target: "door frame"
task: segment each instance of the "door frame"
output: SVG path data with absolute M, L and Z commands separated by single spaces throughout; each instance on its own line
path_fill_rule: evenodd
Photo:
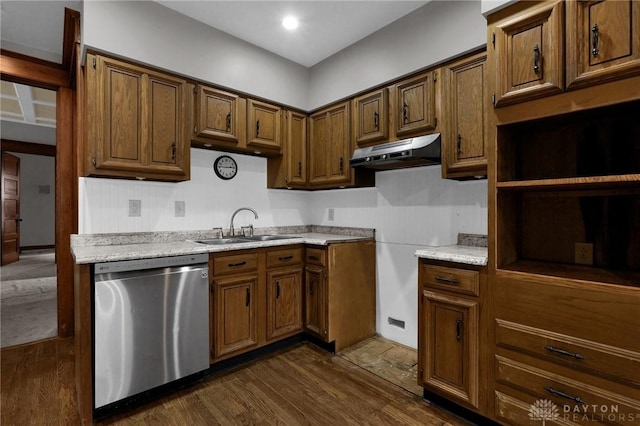
M 2 79 L 56 91 L 56 148 L 55 187 L 55 246 L 57 270 L 58 337 L 69 337 L 74 335 L 74 264 L 70 247 L 70 235 L 78 232 L 78 217 L 77 196 L 78 190 L 78 145 L 82 140 L 84 122 L 81 114 L 82 98 L 80 31 L 80 12 L 65 8 L 63 47 L 63 63 L 59 64 L 4 50 L 0 50 L 0 74 Z

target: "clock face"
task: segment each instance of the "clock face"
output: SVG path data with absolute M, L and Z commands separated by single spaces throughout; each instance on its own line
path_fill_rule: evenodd
M 224 155 L 217 158 L 214 163 L 214 171 L 218 177 L 225 180 L 229 180 L 236 176 L 237 172 L 237 164 L 235 160 L 229 156 Z

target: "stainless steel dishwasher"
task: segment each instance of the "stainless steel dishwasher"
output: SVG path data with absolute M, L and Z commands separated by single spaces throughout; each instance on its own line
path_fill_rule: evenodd
M 112 262 L 96 264 L 94 271 L 94 410 L 151 389 L 209 368 L 209 313 L 208 254 Z

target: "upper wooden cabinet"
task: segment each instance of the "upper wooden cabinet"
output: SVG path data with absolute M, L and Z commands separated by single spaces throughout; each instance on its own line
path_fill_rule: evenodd
M 238 95 L 220 90 L 201 85 L 196 87 L 194 136 L 209 139 L 237 145 L 239 141 L 240 135 L 244 135 L 245 113 L 241 108 L 244 104 Z
M 394 130 L 396 138 L 425 134 L 436 129 L 437 124 L 436 111 L 436 96 L 435 85 L 438 75 L 437 71 L 430 71 L 407 79 L 400 82 L 393 86 L 393 90 L 395 99 L 393 112 L 395 125 Z
M 268 158 L 267 169 L 267 186 L 270 188 L 304 188 L 307 184 L 307 123 L 308 119 L 306 114 L 294 111 L 283 110 L 283 132 L 284 136 L 281 156 L 273 156 Z
M 383 88 L 373 92 L 357 97 L 353 101 L 353 126 L 355 138 L 355 143 L 360 146 L 370 145 L 375 142 L 388 140 L 388 88 Z
M 461 179 L 476 176 L 486 176 L 487 171 L 486 118 L 486 99 L 487 94 L 485 81 L 486 75 L 486 53 L 483 52 L 461 60 L 446 66 L 444 79 L 445 103 L 445 111 L 446 131 L 442 135 L 442 170 L 443 178 Z
M 579 1 L 567 1 L 567 66 L 566 75 L 568 88 L 579 87 L 640 73 L 640 2 L 631 0 Z
M 349 184 L 351 177 L 351 169 L 348 163 L 352 152 L 350 126 L 350 102 L 343 102 L 317 112 L 309 117 L 309 181 L 310 185 L 319 184 Z
M 248 135 L 247 146 L 261 152 L 262 147 L 271 151 L 280 151 L 281 147 L 281 108 L 271 104 L 251 99 L 247 99 L 247 118 L 247 133 Z
M 189 178 L 190 147 L 188 133 L 187 116 L 191 112 L 190 108 L 188 84 L 185 80 L 121 61 L 93 54 L 87 54 L 86 109 L 88 122 L 86 146 L 87 158 L 86 171 L 90 175 L 181 181 Z
M 496 26 L 491 41 L 495 43 L 495 54 L 497 63 L 495 105 L 500 106 L 561 92 L 563 88 L 563 45 L 564 1 L 542 2 L 528 9 L 524 12 L 500 21 Z

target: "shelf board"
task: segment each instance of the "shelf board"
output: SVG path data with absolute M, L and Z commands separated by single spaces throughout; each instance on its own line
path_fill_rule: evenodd
M 561 279 L 568 279 L 586 281 L 601 284 L 612 284 L 640 288 L 640 271 L 622 270 L 614 270 L 590 266 L 586 266 L 548 262 L 523 260 L 519 260 L 503 267 L 498 269 L 498 271 L 510 271 L 538 275 Z
M 496 187 L 501 190 L 539 191 L 548 190 L 580 190 L 603 189 L 613 189 L 626 188 L 636 186 L 640 187 L 640 174 L 626 174 L 624 175 L 592 176 L 588 177 L 559 178 L 555 179 L 546 179 L 526 180 L 497 182 Z

